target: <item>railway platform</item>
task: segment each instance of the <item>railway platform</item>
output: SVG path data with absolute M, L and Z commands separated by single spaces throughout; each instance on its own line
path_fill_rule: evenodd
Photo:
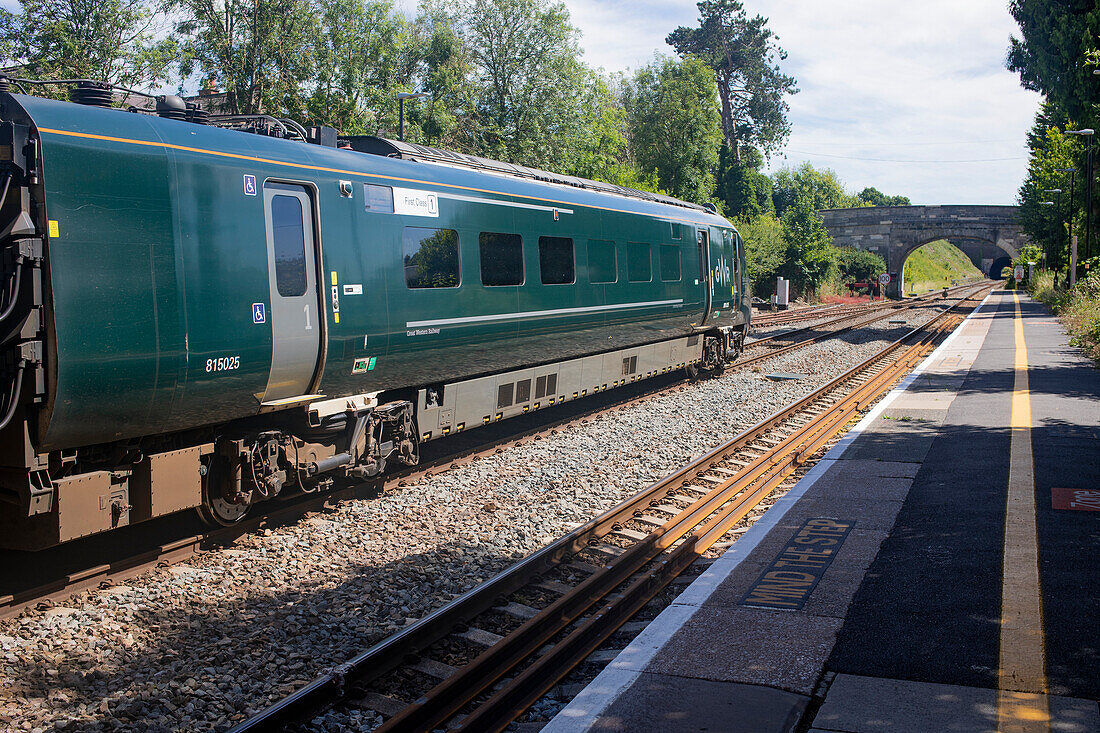
M 893 733 L 948 731 L 1052 731 L 1071 733 L 1100 732 L 1100 372 L 1068 344 L 1064 331 L 1044 307 L 1016 293 L 998 291 L 849 433 L 550 722 L 542 731 L 707 731 Z

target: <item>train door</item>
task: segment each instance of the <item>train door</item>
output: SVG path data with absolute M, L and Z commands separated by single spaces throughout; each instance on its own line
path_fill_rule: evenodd
M 704 303 L 704 311 L 700 326 L 705 325 L 709 319 L 713 303 L 714 285 L 710 264 L 711 258 L 708 233 L 706 229 L 700 228 L 697 232 L 699 266 L 700 278 L 704 287 L 705 298 Z
M 320 353 L 322 318 L 319 308 L 316 257 L 316 243 L 312 199 L 304 186 L 278 183 L 265 183 L 264 197 L 267 239 L 270 302 L 270 320 L 272 336 L 272 359 L 268 382 L 262 401 L 266 403 L 306 395 L 315 374 Z M 263 313 L 256 313 L 253 318 L 263 317 Z

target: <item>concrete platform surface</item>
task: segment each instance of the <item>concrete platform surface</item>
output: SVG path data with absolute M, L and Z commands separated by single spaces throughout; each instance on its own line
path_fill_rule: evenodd
M 1013 293 L 995 293 L 683 593 L 543 729 L 549 733 L 588 730 L 827 731 L 900 733 L 904 731 L 1100 731 L 1100 512 L 1059 509 L 1077 491 L 1100 487 L 1100 371 L 1067 344 L 1066 335 L 1043 307 Z M 835 551 L 802 559 L 827 568 L 818 578 L 776 560 L 799 559 L 805 538 L 818 538 Z

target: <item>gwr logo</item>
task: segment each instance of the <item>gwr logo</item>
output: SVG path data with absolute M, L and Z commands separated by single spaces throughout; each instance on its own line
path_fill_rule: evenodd
M 1052 505 L 1054 509 L 1088 511 L 1100 511 L 1100 490 L 1068 488 L 1052 488 Z
M 728 263 L 720 260 L 714 269 L 715 282 L 721 285 L 728 285 L 731 281 L 731 270 Z

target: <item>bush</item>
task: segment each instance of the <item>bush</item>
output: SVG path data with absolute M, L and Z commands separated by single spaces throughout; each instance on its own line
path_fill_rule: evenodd
M 1100 359 L 1100 271 L 1093 271 L 1077 282 L 1076 286 L 1071 290 L 1065 288 L 1064 283 L 1058 288 L 1053 287 L 1053 273 L 1044 271 L 1036 274 L 1029 286 L 1032 296 L 1051 307 L 1060 317 L 1070 335 L 1070 345 L 1079 346 L 1095 359 Z

